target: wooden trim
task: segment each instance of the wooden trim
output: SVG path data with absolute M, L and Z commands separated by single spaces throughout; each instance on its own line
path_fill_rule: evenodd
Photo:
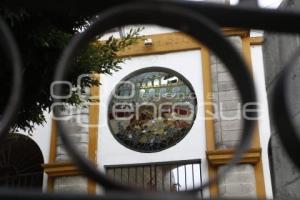
M 233 159 L 234 154 L 234 150 L 229 150 L 225 149 L 227 150 L 220 150 L 208 151 L 206 152 L 208 161 L 212 166 L 226 165 L 229 161 Z M 259 162 L 261 157 L 261 149 L 259 148 L 255 149 L 251 149 L 246 152 L 242 157 L 239 163 L 244 163 L 255 164 Z
M 218 187 L 218 183 L 214 183 L 209 186 L 210 199 L 216 199 L 218 196 L 219 192 Z M 217 177 L 217 167 L 214 166 L 209 163 L 208 164 L 208 173 L 209 179 L 213 179 L 213 178 Z
M 246 37 L 250 37 L 250 31 L 248 29 L 240 28 L 223 28 L 221 29 L 223 33 L 227 36 L 237 36 Z
M 49 159 L 48 163 L 55 163 L 56 161 L 56 155 L 57 137 L 57 125 L 55 120 L 53 118 L 51 121 L 52 125 L 51 126 L 51 131 L 50 146 Z M 54 188 L 54 181 L 53 177 L 49 176 L 44 166 L 47 166 L 47 164 L 43 164 L 45 165 L 41 165 L 44 167 L 44 171 L 48 176 L 47 183 L 47 190 L 48 192 L 52 192 Z
M 123 50 L 117 54 L 121 57 L 138 56 L 156 54 L 169 53 L 174 52 L 191 50 L 200 49 L 204 47 L 204 46 L 192 37 L 180 32 L 172 32 L 168 33 L 149 35 L 143 37 L 152 39 L 153 44 L 150 46 L 144 46 L 144 40 L 140 40 L 138 43 Z M 244 37 L 249 36 L 249 31 L 245 29 L 235 28 L 223 28 L 222 31 L 226 36 L 242 36 Z
M 246 63 L 247 61 L 249 73 L 253 76 L 252 63 L 251 51 L 250 38 L 248 37 L 243 37 L 242 40 L 242 45 L 243 53 Z M 254 128 L 254 130 L 253 139 L 251 145 L 252 148 L 259 148 L 260 146 L 260 144 L 259 133 L 257 121 Z
M 214 150 L 215 148 L 215 139 L 214 122 L 214 118 L 211 116 L 214 114 L 212 98 L 212 86 L 211 67 L 211 63 L 209 50 L 205 47 L 201 49 L 202 70 L 203 72 L 202 78 L 203 77 L 204 96 L 204 100 L 205 104 L 204 105 L 205 117 L 206 149 L 210 151 Z M 216 198 L 218 194 L 218 187 L 217 183 L 215 183 L 209 186 L 210 198 Z M 217 168 L 209 163 L 208 164 L 208 175 L 210 179 L 211 179 L 217 176 Z
M 97 152 L 98 134 L 99 114 L 99 86 L 95 86 L 91 88 L 91 95 L 93 99 L 97 101 L 96 102 L 91 104 L 89 108 L 89 133 L 88 152 L 88 159 L 94 163 L 96 166 L 97 160 Z M 96 192 L 96 184 L 93 180 L 89 179 L 88 180 L 88 184 L 87 189 L 88 193 L 95 194 Z M 95 73 L 94 78 L 99 81 L 100 77 L 100 75 L 96 74 Z
M 258 163 L 254 166 L 255 173 L 256 187 L 257 198 L 260 199 L 266 199 L 265 184 L 264 178 L 263 169 L 262 159 L 260 159 Z
M 56 154 L 57 138 L 57 126 L 56 121 L 52 119 L 51 124 L 52 122 L 51 129 L 51 133 L 50 146 L 49 161 L 47 162 L 51 163 L 55 162 L 56 158 Z
M 51 163 L 42 165 L 44 169 L 44 171 L 48 176 L 48 178 L 50 178 L 62 176 L 72 176 L 81 175 L 82 173 L 74 163 L 68 162 L 65 162 L 61 163 Z
M 47 184 L 47 191 L 49 192 L 53 192 L 54 188 L 54 179 L 52 177 L 48 177 Z
M 144 40 L 138 40 L 140 41 L 136 44 L 127 48 L 124 50 L 119 52 L 118 55 L 121 57 L 136 56 L 154 54 L 167 53 L 181 51 L 192 50 L 197 49 L 201 49 L 202 45 L 197 42 L 196 40 L 189 36 L 183 33 L 177 32 L 173 32 L 171 33 L 167 33 L 159 34 L 144 36 L 146 38 L 151 38 L 152 40 L 152 45 L 150 46 L 145 46 L 144 44 Z
M 258 163 L 255 166 L 254 164 L 256 183 L 256 188 L 257 196 L 262 199 L 265 199 L 266 197 L 265 188 L 264 177 L 263 173 L 262 160 L 260 159 Z M 251 51 L 251 38 L 247 37 L 243 37 L 242 39 L 242 43 L 243 53 L 247 63 L 248 61 L 249 70 L 253 76 L 252 64 Z M 253 139 L 251 145 L 252 148 L 260 148 L 260 141 L 259 134 L 258 123 L 257 121 L 254 128 L 254 132 Z
M 203 48 L 201 51 L 202 66 L 203 74 L 204 97 L 204 101 L 205 103 L 204 107 L 205 113 L 205 121 L 206 141 L 206 149 L 210 151 L 215 149 L 215 140 L 214 123 L 214 119 L 212 115 L 214 114 L 212 98 L 212 87 L 211 68 L 211 64 L 209 51 L 207 48 Z
M 258 37 L 250 37 L 250 45 L 262 45 L 264 42 L 264 37 L 260 36 L 256 36 Z
M 257 197 L 264 199 L 266 198 L 265 187 L 263 170 L 261 157 L 259 161 L 259 162 L 254 165 L 255 174 L 256 184 L 256 189 Z M 245 57 L 245 59 L 249 67 L 249 72 L 250 70 L 251 75 L 253 75 L 252 63 L 251 50 L 251 38 L 247 37 L 243 37 L 242 39 L 242 43 L 243 53 Z M 253 139 L 251 145 L 252 148 L 260 148 L 261 144 L 260 143 L 259 132 L 258 123 L 257 121 L 254 128 Z

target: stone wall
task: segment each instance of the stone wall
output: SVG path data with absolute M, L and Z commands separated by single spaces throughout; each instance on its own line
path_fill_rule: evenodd
M 234 146 L 239 140 L 241 128 L 241 111 L 240 96 L 236 86 L 231 75 L 221 61 L 215 56 L 211 56 L 212 85 L 213 91 L 212 95 L 213 99 L 214 106 L 216 119 L 215 118 L 214 123 L 216 138 L 216 144 L 217 148 L 222 149 L 230 148 Z M 238 36 L 230 37 L 230 39 L 237 48 L 241 51 L 241 38 Z
M 62 113 L 69 118 L 64 123 L 68 130 L 68 135 L 70 139 L 77 148 L 77 149 L 82 155 L 87 156 L 88 150 L 88 142 L 89 136 L 88 132 L 89 116 L 89 106 L 83 105 L 78 107 L 70 106 L 65 109 Z M 54 180 L 54 192 L 87 192 L 87 178 L 80 176 L 65 176 L 61 177 L 56 177 Z M 59 136 L 58 135 L 56 150 L 56 162 L 67 162 L 72 160 L 65 149 Z
M 284 149 L 278 137 L 276 128 L 271 116 L 271 140 L 269 144 L 270 161 L 272 180 L 272 184 L 274 196 L 277 199 L 296 199 L 300 198 L 300 170 L 292 163 Z M 268 98 L 270 114 L 275 114 L 272 109 L 272 96 L 274 92 L 274 88 L 279 74 L 283 69 L 284 65 L 290 58 L 295 50 L 300 47 L 300 38 L 293 35 L 286 35 L 270 33 L 265 33 L 265 41 L 263 47 L 264 58 L 265 76 Z M 298 70 L 293 72 L 293 75 L 290 80 L 294 84 L 289 89 L 292 95 L 290 98 L 291 102 L 290 103 L 293 107 L 293 112 L 299 113 L 300 109 L 300 81 L 299 76 L 300 78 L 299 66 Z M 284 0 L 279 9 L 296 9 L 300 12 L 300 1 L 296 0 Z M 299 122 L 299 114 L 295 116 L 295 120 Z
M 214 123 L 216 143 L 216 147 L 219 149 L 232 149 L 240 140 L 242 126 L 241 107 L 241 99 L 235 83 L 231 75 L 220 60 L 213 55 L 211 57 L 212 85 L 212 94 L 216 119 L 215 117 Z M 219 183 L 219 195 L 222 197 L 256 197 L 256 186 L 254 169 L 252 165 L 246 164 L 236 166 L 230 173 L 223 177 Z M 229 38 L 233 45 L 241 52 L 242 50 L 242 42 L 240 36 L 235 36 Z M 219 171 L 223 168 L 220 166 Z
M 54 183 L 54 192 L 61 192 L 78 193 L 86 193 L 87 191 L 87 179 L 86 177 L 78 176 L 65 176 L 61 177 L 55 178 Z
M 220 196 L 225 198 L 232 197 L 238 197 L 243 198 L 256 197 L 256 189 L 254 171 L 253 166 L 249 164 L 242 164 L 244 165 L 235 166 L 233 170 L 221 178 L 218 184 L 219 190 L 219 194 Z
M 68 135 L 70 139 L 82 154 L 86 156 L 87 155 L 88 147 L 88 131 L 89 115 L 89 111 L 88 107 L 83 107 L 79 108 L 73 107 L 71 107 L 65 111 L 65 115 L 69 117 L 70 118 L 66 121 L 64 123 L 68 130 Z M 64 148 L 61 140 L 59 136 L 58 137 L 56 149 L 56 161 L 59 162 L 66 161 L 70 161 L 71 159 L 68 154 Z

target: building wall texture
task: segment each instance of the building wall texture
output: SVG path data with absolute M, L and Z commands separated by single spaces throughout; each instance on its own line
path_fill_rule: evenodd
M 238 142 L 239 144 L 242 128 L 241 105 L 241 101 L 239 93 L 232 77 L 224 65 L 216 56 L 212 55 L 211 58 L 212 86 L 212 95 L 214 106 L 215 119 L 214 122 L 216 145 L 217 149 L 233 149 Z M 254 170 L 252 165 L 248 164 L 243 164 L 235 167 L 226 176 L 221 178 L 218 185 L 219 191 L 219 195 L 222 197 L 248 197 L 256 198 L 256 183 Z M 242 50 L 242 42 L 240 36 L 234 36 L 229 38 L 233 45 L 241 52 Z M 217 170 L 221 170 L 224 167 L 221 167 Z
M 63 114 L 68 117 L 68 120 L 64 121 L 65 125 L 69 131 L 69 139 L 73 142 L 77 149 L 82 155 L 87 156 L 88 151 L 89 133 L 88 135 L 89 115 L 89 107 L 82 105 L 83 106 L 75 107 L 71 106 L 67 108 L 63 111 Z M 86 177 L 78 176 L 64 176 L 60 177 L 56 177 L 54 180 L 54 192 L 87 192 L 87 186 L 88 182 Z M 56 162 L 68 162 L 72 160 L 63 146 L 61 139 L 58 136 L 56 147 Z
M 278 132 L 271 116 L 271 138 L 269 145 L 269 150 L 273 190 L 275 199 L 286 199 L 291 198 L 293 199 L 300 198 L 300 172 L 289 158 L 282 145 L 278 136 Z M 264 56 L 265 76 L 268 98 L 270 114 L 273 115 L 275 114 L 272 109 L 272 96 L 274 92 L 274 87 L 278 78 L 279 73 L 283 70 L 285 64 L 290 58 L 295 50 L 300 47 L 299 37 L 292 35 L 287 35 L 271 33 L 265 33 L 265 41 L 263 47 Z M 293 112 L 299 113 L 300 109 L 300 78 L 299 80 L 300 70 L 294 70 L 290 80 L 293 83 L 288 92 L 294 96 L 290 96 L 290 105 L 293 106 Z M 296 0 L 284 0 L 279 9 L 296 9 L 300 12 L 300 1 Z M 299 114 L 294 115 L 295 120 L 299 119 Z

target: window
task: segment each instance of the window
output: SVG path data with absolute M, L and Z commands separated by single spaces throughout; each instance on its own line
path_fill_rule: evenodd
M 111 131 L 116 140 L 126 147 L 136 151 L 147 153 L 161 151 L 170 147 L 176 144 L 183 139 L 192 127 L 196 116 L 197 102 L 194 93 L 192 86 L 183 76 L 169 69 L 154 67 L 137 71 L 124 78 L 116 88 L 109 105 L 108 114 L 109 118 L 108 122 Z M 166 84 L 160 85 L 152 84 L 151 86 L 147 85 L 147 92 L 143 89 L 143 83 L 141 88 L 127 87 L 133 90 L 125 93 L 118 91 L 123 90 L 125 84 L 137 87 L 137 83 L 144 79 L 153 82 L 156 80 L 161 80 Z M 179 88 L 184 86 L 187 89 L 182 93 Z M 155 91 L 161 91 L 156 93 Z

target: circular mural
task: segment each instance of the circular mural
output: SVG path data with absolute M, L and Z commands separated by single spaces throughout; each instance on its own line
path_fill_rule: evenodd
M 191 128 L 196 117 L 197 103 L 196 97 L 193 89 L 191 85 L 183 76 L 172 70 L 166 68 L 152 67 L 136 71 L 123 79 L 116 87 L 113 91 L 111 97 L 108 112 L 108 121 L 110 129 L 114 137 L 123 145 L 133 150 L 146 153 L 157 152 L 168 148 L 176 144 L 184 138 Z

